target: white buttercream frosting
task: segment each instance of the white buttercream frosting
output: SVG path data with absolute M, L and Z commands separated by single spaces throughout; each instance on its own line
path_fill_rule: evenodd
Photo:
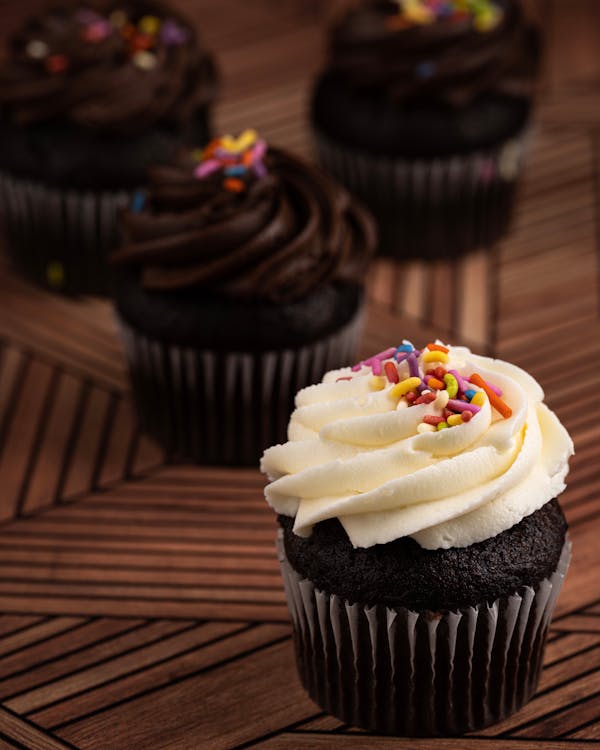
M 354 547 L 369 547 L 409 535 L 427 549 L 462 547 L 501 534 L 563 491 L 569 456 L 573 453 L 572 440 L 553 412 L 543 402 L 544 394 L 538 383 L 522 369 L 503 361 L 476 355 L 463 347 L 448 347 L 447 362 L 423 362 L 425 351 L 419 356 L 419 377 L 437 366 L 456 371 L 466 380 L 474 373 L 502 391 L 502 400 L 513 412 L 507 418 L 500 415 L 488 397 L 478 397 L 481 409 L 468 421 L 444 429 L 422 426 L 424 417 L 443 416 L 447 393 L 442 389 L 432 403 L 410 404 L 386 376 L 375 377 L 369 364 L 355 371 L 348 368 L 327 373 L 322 382 L 299 391 L 288 429 L 289 442 L 267 449 L 260 465 L 271 481 L 265 490 L 266 499 L 276 512 L 295 518 L 294 532 L 307 537 L 317 522 L 338 517 Z M 410 376 L 408 361 L 399 363 L 391 356 L 401 382 Z M 480 391 L 479 386 L 468 384 L 473 391 Z

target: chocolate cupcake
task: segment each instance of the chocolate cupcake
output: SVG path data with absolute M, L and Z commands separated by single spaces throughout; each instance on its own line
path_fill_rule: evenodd
M 159 0 L 92 0 L 84 3 L 68 3 L 52 6 L 43 14 L 31 18 L 11 40 L 8 58 L 0 70 L 0 208 L 10 254 L 17 266 L 38 283 L 72 293 L 106 293 L 108 285 L 106 254 L 117 242 L 117 212 L 144 183 L 146 170 L 151 164 L 170 160 L 184 143 L 206 143 L 210 134 L 209 109 L 215 94 L 216 76 L 213 60 L 186 19 Z
M 151 169 L 146 200 L 123 216 L 124 246 L 111 257 L 118 272 L 116 299 L 137 405 L 143 425 L 174 456 L 203 463 L 255 464 L 266 446 L 284 439 L 295 392 L 323 375 L 324 371 L 350 361 L 360 330 L 365 270 L 375 242 L 372 220 L 352 198 L 320 170 L 279 149 L 270 147 L 251 130 L 236 139 L 226 136 L 212 142 L 204 151 L 183 154 L 177 164 Z
M 311 117 L 321 163 L 368 204 L 380 223 L 381 252 L 398 257 L 443 257 L 489 245 L 504 234 L 509 224 L 516 182 L 522 166 L 525 135 L 530 114 L 534 81 L 539 59 L 539 38 L 524 16 L 517 0 L 367 0 L 344 14 L 330 30 L 328 63 L 316 83 L 312 98 Z
M 321 384 L 299 391 L 289 427 L 289 442 L 266 450 L 261 465 L 271 480 L 264 493 L 280 519 L 278 546 L 301 680 L 314 701 L 341 720 L 382 733 L 415 736 L 459 734 L 484 727 L 513 713 L 535 693 L 542 662 L 546 634 L 570 556 L 567 525 L 555 496 L 562 492 L 573 445 L 565 429 L 543 402 L 543 391 L 533 378 L 512 364 L 472 354 L 467 348 L 429 344 L 420 352 L 407 341 L 353 367 L 327 373 Z

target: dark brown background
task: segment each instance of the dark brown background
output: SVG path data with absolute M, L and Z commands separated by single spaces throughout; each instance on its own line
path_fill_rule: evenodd
M 32 287 L 0 267 L 0 748 L 140 750 L 255 747 L 278 749 L 353 748 L 556 750 L 600 747 L 600 439 L 598 401 L 600 338 L 598 279 L 600 186 L 600 5 L 594 0 L 540 0 L 527 3 L 545 28 L 548 46 L 530 160 L 513 231 L 506 241 L 457 262 L 377 264 L 370 278 L 370 310 L 363 351 L 378 350 L 405 336 L 422 343 L 435 334 L 490 350 L 529 369 L 545 386 L 548 401 L 574 435 L 577 451 L 563 502 L 571 527 L 575 556 L 553 625 L 539 695 L 513 718 L 471 738 L 452 740 L 387 740 L 356 731 L 323 714 L 302 692 L 295 674 L 287 615 L 273 549 L 274 521 L 262 498 L 262 478 L 255 470 L 231 471 L 172 466 L 136 429 L 120 347 L 109 305 L 96 300 L 65 300 Z M 225 85 L 216 118 L 220 129 L 236 131 L 253 124 L 269 139 L 308 155 L 310 148 L 304 117 L 308 82 L 321 56 L 323 3 L 262 0 L 180 2 L 196 18 L 220 60 Z M 6 34 L 22 14 L 41 2 L 0 2 L 2 34 Z

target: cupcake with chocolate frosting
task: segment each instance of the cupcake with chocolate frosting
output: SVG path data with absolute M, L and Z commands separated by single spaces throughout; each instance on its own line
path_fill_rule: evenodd
M 556 498 L 563 491 L 573 444 L 565 429 L 543 401 L 543 390 L 531 376 L 513 364 L 473 354 L 467 348 L 431 343 L 419 351 L 406 341 L 354 366 L 327 373 L 320 384 L 300 390 L 288 429 L 289 441 L 266 450 L 261 467 L 271 480 L 264 493 L 280 521 L 278 546 L 301 679 L 313 700 L 341 720 L 382 733 L 413 736 L 459 734 L 481 728 L 513 713 L 534 694 L 541 667 L 546 633 L 569 559 L 567 524 Z
M 91 0 L 84 2 L 57 4 L 27 21 L 10 42 L 9 54 L 0 70 L 0 208 L 11 254 L 18 266 L 39 283 L 76 294 L 107 291 L 106 254 L 117 242 L 116 214 L 144 183 L 148 166 L 170 160 L 184 143 L 204 144 L 210 137 L 210 108 L 216 93 L 216 74 L 213 60 L 190 23 L 162 0 Z
M 122 217 L 123 245 L 111 257 L 117 273 L 116 304 L 123 331 L 135 395 L 143 424 L 173 455 L 206 463 L 254 464 L 266 446 L 283 439 L 295 392 L 328 370 L 350 360 L 360 328 L 365 270 L 375 242 L 372 220 L 354 199 L 319 169 L 278 148 L 270 147 L 252 129 L 235 138 L 225 135 L 201 150 L 182 154 L 173 164 L 150 169 L 147 190 Z
M 321 162 L 339 179 L 366 201 L 378 218 L 381 229 L 381 251 L 398 257 L 415 256 L 433 257 L 463 252 L 495 242 L 508 228 L 516 181 L 523 160 L 523 138 L 529 121 L 535 77 L 540 53 L 538 36 L 525 17 L 518 0 L 369 0 L 347 11 L 330 30 L 328 62 L 313 91 L 311 115 Z

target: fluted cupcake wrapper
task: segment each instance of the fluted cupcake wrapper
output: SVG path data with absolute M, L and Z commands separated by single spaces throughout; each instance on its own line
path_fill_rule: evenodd
M 509 226 L 514 202 L 516 182 L 521 172 L 526 148 L 525 132 L 492 149 L 481 150 L 471 154 L 432 159 L 397 159 L 374 155 L 336 143 L 320 132 L 315 132 L 318 157 L 321 165 L 368 205 L 379 223 L 379 252 L 400 259 L 419 257 L 432 259 L 457 255 L 491 245 L 506 233 Z
M 127 191 L 82 191 L 62 189 L 31 180 L 17 178 L 0 171 L 0 215 L 7 241 L 7 248 L 16 266 L 26 275 L 44 286 L 74 294 L 106 294 L 109 289 L 109 273 L 106 260 L 108 252 L 115 247 L 118 241 L 117 217 L 119 210 L 129 203 L 132 193 Z
M 566 540 L 556 571 L 535 588 L 525 587 L 492 603 L 448 612 L 416 612 L 406 608 L 350 604 L 339 597 L 319 590 L 295 571 L 286 559 L 281 531 L 277 547 L 293 629 L 298 670 L 304 686 L 313 700 L 327 711 L 345 722 L 381 733 L 408 736 L 454 735 L 485 727 L 513 713 L 533 695 L 537 687 L 547 630 L 570 559 L 570 542 Z
M 143 427 L 173 456 L 207 464 L 256 465 L 265 448 L 287 440 L 287 426 L 297 390 L 320 380 L 328 370 L 346 366 L 354 361 L 363 319 L 362 306 L 349 322 L 330 335 L 301 348 L 261 352 L 216 352 L 211 350 L 181 347 L 147 337 L 134 329 L 121 319 L 120 325 L 131 376 L 135 401 Z

